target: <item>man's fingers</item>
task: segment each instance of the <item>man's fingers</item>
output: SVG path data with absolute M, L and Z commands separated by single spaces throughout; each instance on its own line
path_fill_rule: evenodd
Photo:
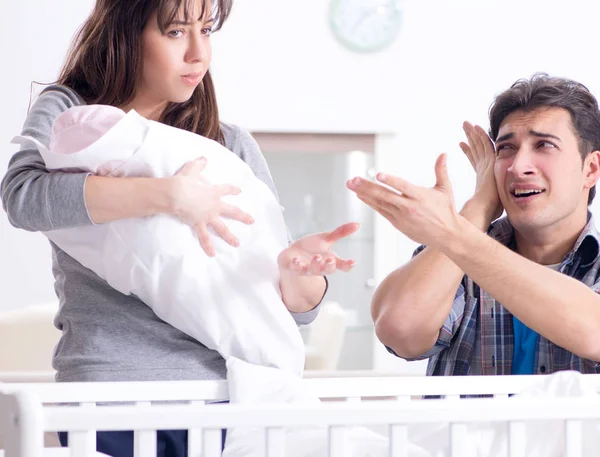
M 354 233 L 359 229 L 360 225 L 356 222 L 347 223 L 342 225 L 338 227 L 332 231 L 325 234 L 325 240 L 328 242 L 333 244 L 341 239 L 350 235 Z
M 224 217 L 241 222 L 248 225 L 253 224 L 255 221 L 253 217 L 239 208 L 229 204 L 222 203 L 219 213 L 220 216 Z
M 451 191 L 452 189 L 451 183 L 448 175 L 446 162 L 447 158 L 446 154 L 443 153 L 437 158 L 435 166 L 436 182 L 436 188 L 446 191 Z
M 495 152 L 494 144 L 493 143 L 491 139 L 487 133 L 483 128 L 478 125 L 474 127 L 477 133 L 481 142 L 483 148 L 485 148 L 487 153 L 491 152 Z
M 400 177 L 393 175 L 379 172 L 376 176 L 376 179 L 380 182 L 385 184 L 391 188 L 395 190 L 408 197 L 415 197 L 418 195 L 421 188 Z
M 460 141 L 459 146 L 465 155 L 467 157 L 473 168 L 475 168 L 475 164 L 472 153 L 471 148 L 465 143 Z
M 392 213 L 382 206 L 378 206 L 376 207 L 372 206 L 373 209 L 379 214 L 387 220 L 394 225 L 395 225 L 395 220 L 396 218 L 393 213 Z
M 486 153 L 487 144 L 487 140 L 485 140 L 486 135 L 482 128 L 478 126 L 474 126 L 468 122 L 463 123 L 463 128 L 468 139 L 468 142 L 470 146 L 473 158 L 476 163 L 483 159 Z
M 475 163 L 479 162 L 482 154 L 481 147 L 477 139 L 477 135 L 475 133 L 473 126 L 466 121 L 464 125 L 464 129 L 467 139 L 472 158 Z
M 394 205 L 383 200 L 375 199 L 365 195 L 357 195 L 358 199 L 370 207 L 374 210 L 378 212 L 384 210 L 389 213 L 394 211 L 403 210 L 406 205 Z

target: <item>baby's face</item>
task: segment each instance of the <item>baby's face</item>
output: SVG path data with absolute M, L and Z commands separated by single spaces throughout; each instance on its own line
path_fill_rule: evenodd
M 88 147 L 104 135 L 126 115 L 125 112 L 115 107 L 107 105 L 86 105 L 71 108 L 59 115 L 56 119 L 53 125 L 50 146 L 50 151 L 59 154 L 72 154 Z

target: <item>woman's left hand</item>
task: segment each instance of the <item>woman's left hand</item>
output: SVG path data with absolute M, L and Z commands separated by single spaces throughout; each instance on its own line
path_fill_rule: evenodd
M 357 231 L 359 227 L 359 223 L 347 223 L 330 232 L 324 232 L 305 236 L 298 239 L 280 253 L 278 257 L 278 264 L 281 270 L 287 270 L 302 276 L 322 276 L 331 274 L 338 270 L 346 272 L 350 271 L 355 265 L 355 261 L 338 257 L 331 249 L 336 242 L 352 234 Z

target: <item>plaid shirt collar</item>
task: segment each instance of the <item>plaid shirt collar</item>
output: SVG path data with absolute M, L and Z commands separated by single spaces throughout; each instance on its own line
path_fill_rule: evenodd
M 591 212 L 588 209 L 587 216 L 587 222 L 574 245 L 573 249 L 566 255 L 561 264 L 573 264 L 576 258 L 580 258 L 579 267 L 584 268 L 588 267 L 597 262 L 600 257 L 600 234 L 596 228 L 594 218 Z M 514 229 L 507 217 L 504 217 L 492 223 L 487 233 L 497 241 L 510 248 L 514 251 L 516 247 L 515 242 Z

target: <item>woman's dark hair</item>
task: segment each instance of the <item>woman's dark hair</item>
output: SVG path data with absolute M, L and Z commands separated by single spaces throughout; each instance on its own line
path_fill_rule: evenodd
M 134 99 L 137 85 L 142 69 L 142 31 L 156 11 L 159 28 L 163 32 L 176 19 L 180 11 L 184 12 L 184 21 L 198 19 L 190 18 L 195 0 L 97 0 L 93 11 L 76 35 L 57 82 L 74 90 L 89 104 L 103 104 L 115 106 L 125 106 Z M 191 98 L 183 103 L 169 103 L 159 120 L 168 125 L 194 132 L 224 144 L 223 134 L 220 127 L 218 109 L 211 74 L 208 70 L 201 83 L 195 90 Z M 220 29 L 230 12 L 233 0 L 213 0 L 211 16 L 215 21 L 213 31 Z M 202 18 L 207 6 L 212 4 L 207 0 L 202 1 Z
M 600 114 L 597 100 L 584 85 L 568 79 L 550 76 L 541 73 L 533 75 L 530 79 L 522 79 L 517 81 L 507 90 L 497 96 L 489 111 L 490 129 L 491 140 L 496 141 L 501 124 L 508 115 L 516 111 L 522 111 L 526 112 L 545 107 L 556 107 L 565 109 L 570 113 L 575 133 L 578 139 L 580 155 L 583 161 L 589 153 L 596 150 L 600 150 Z M 590 189 L 588 199 L 588 205 L 592 202 L 596 191 L 595 186 Z

